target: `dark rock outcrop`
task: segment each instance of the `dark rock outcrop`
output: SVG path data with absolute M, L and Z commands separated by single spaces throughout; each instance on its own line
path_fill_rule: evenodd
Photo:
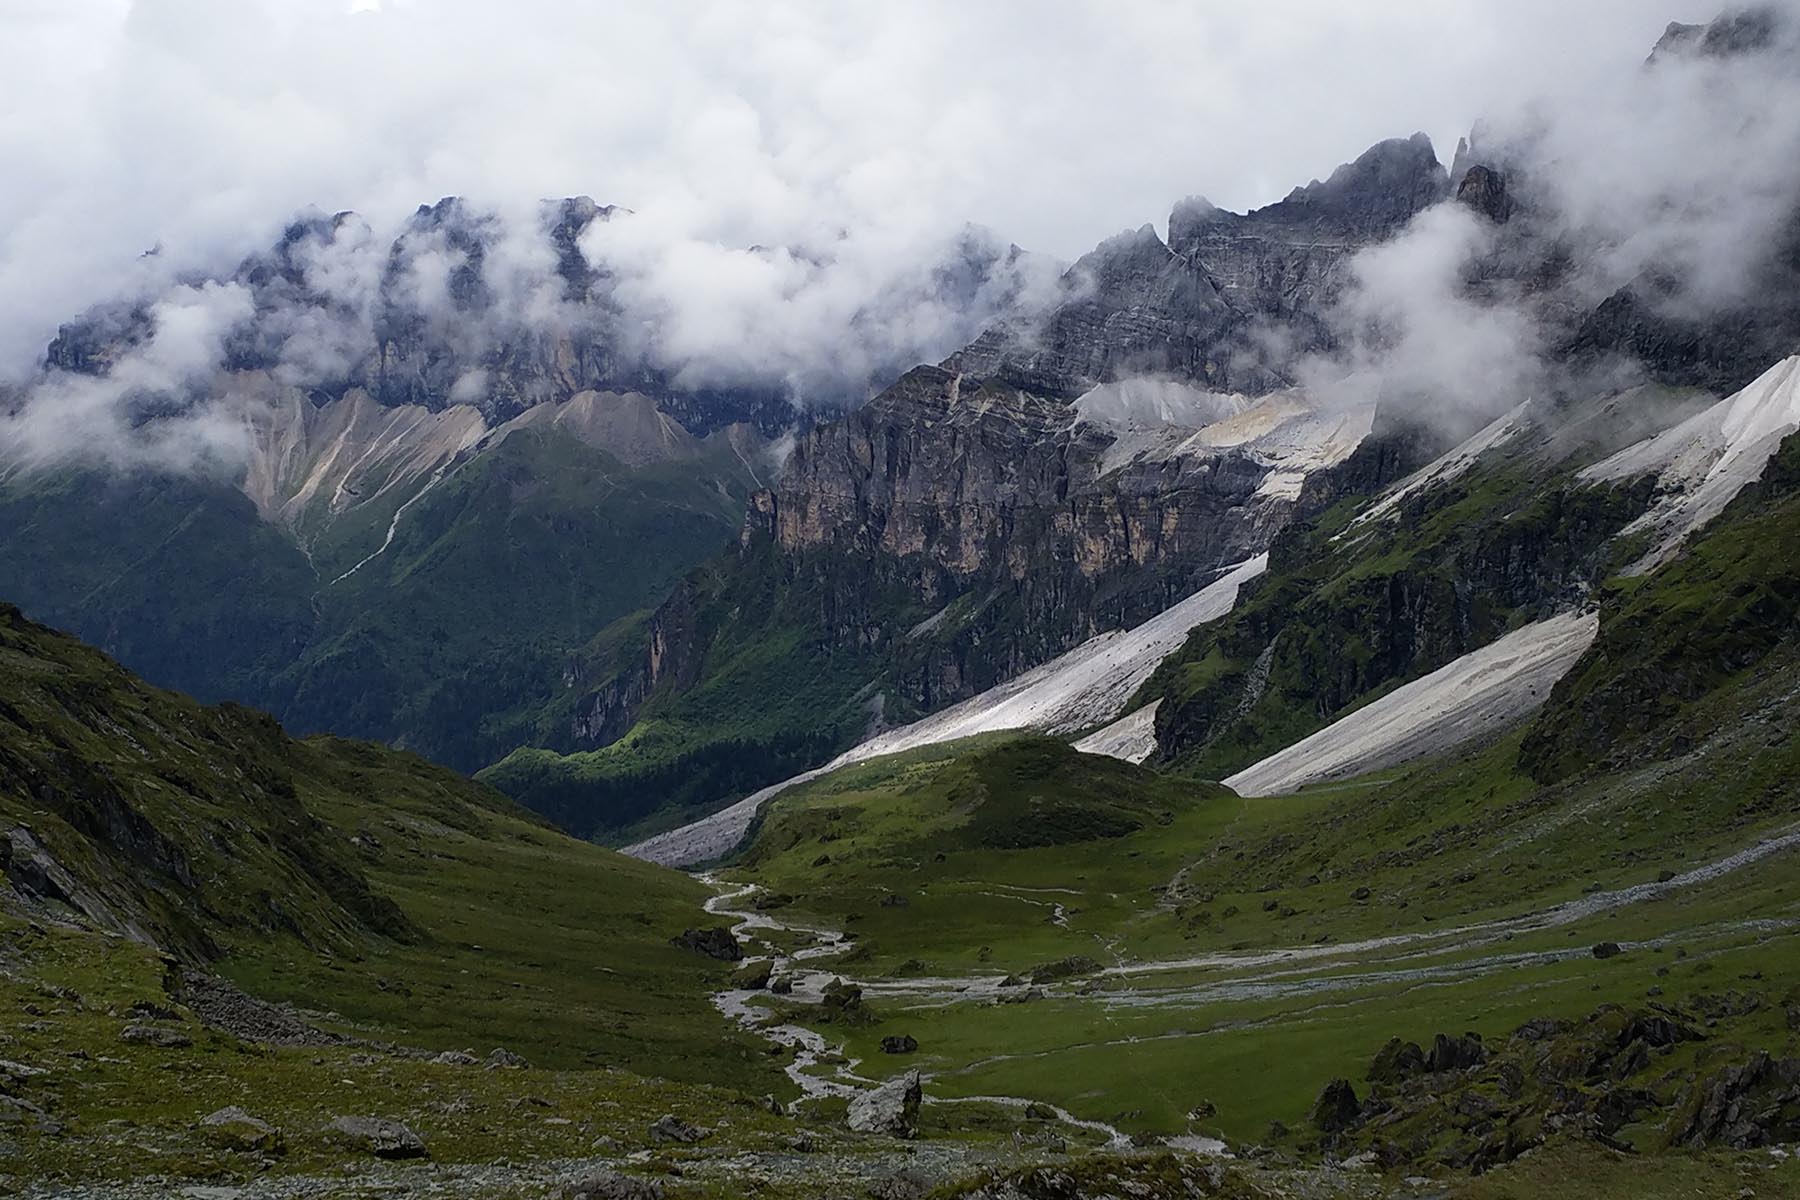
M 595 1168 L 582 1172 L 564 1186 L 563 1193 L 565 1200 L 663 1200 L 665 1189 L 662 1180 L 625 1175 L 608 1168 Z
M 1334 1134 L 1342 1131 L 1354 1123 L 1361 1111 L 1361 1104 L 1351 1083 L 1343 1078 L 1332 1081 L 1324 1088 L 1314 1104 L 1310 1115 L 1311 1124 L 1325 1134 Z
M 957 370 L 1052 398 L 1071 399 L 1097 384 L 1134 375 L 1160 375 L 1188 379 L 1207 387 L 1261 393 L 1289 382 L 1290 355 L 1330 345 L 1326 311 L 1346 282 L 1344 266 L 1357 249 L 1392 236 L 1415 214 L 1447 196 L 1449 181 L 1427 138 L 1420 134 L 1379 144 L 1323 181 L 1300 187 L 1279 203 L 1245 214 L 1229 213 L 1198 197 L 1180 203 L 1171 215 L 1166 245 L 1148 225 L 1113 238 L 1079 261 L 1064 280 L 1072 298 L 1032 330 L 993 329 L 950 362 Z M 1286 348 L 1272 355 L 1259 333 L 1279 329 Z
M 691 928 L 671 940 L 672 945 L 698 952 L 719 960 L 735 962 L 743 958 L 742 948 L 728 929 L 720 926 L 703 929 Z
M 760 958 L 746 963 L 735 972 L 732 978 L 733 987 L 749 990 L 760 990 L 769 987 L 773 972 L 774 960 L 767 958 Z
M 649 1135 L 652 1142 L 662 1144 L 692 1144 L 703 1140 L 709 1136 L 709 1132 L 672 1114 L 666 1114 L 652 1123 L 649 1129 Z
M 1435 1036 L 1431 1050 L 1426 1054 L 1425 1067 L 1428 1072 L 1433 1073 L 1465 1070 L 1479 1066 L 1487 1060 L 1487 1050 L 1479 1035 L 1470 1033 L 1455 1037 L 1441 1033 Z

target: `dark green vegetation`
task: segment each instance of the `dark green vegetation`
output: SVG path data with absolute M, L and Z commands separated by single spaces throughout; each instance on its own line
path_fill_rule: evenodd
M 620 1066 L 675 1078 L 767 1084 L 758 1054 L 730 1039 L 705 998 L 726 976 L 723 966 L 671 946 L 668 939 L 696 921 L 705 890 L 690 879 L 567 838 L 516 809 L 501 796 L 402 752 L 334 739 L 292 741 L 266 716 L 232 706 L 213 709 L 144 685 L 98 653 L 0 609 L 0 819 L 6 823 L 7 877 L 51 915 L 73 915 L 221 972 L 258 995 L 331 1011 L 326 1026 L 434 1049 L 502 1041 L 542 1062 L 570 1066 Z
M 751 479 L 729 446 L 708 444 L 702 459 L 632 468 L 569 435 L 523 429 L 453 469 L 406 509 L 386 550 L 343 577 L 384 542 L 398 499 L 356 509 L 302 548 L 287 531 L 264 522 L 230 480 L 153 475 L 15 474 L 0 481 L 0 591 L 37 619 L 70 629 L 154 681 L 211 701 L 233 699 L 270 710 L 300 733 L 324 730 L 399 744 L 464 771 L 474 770 L 523 743 L 570 746 L 574 690 L 563 675 L 594 631 L 661 598 L 681 573 L 714 554 L 736 531 Z
M 1541 779 L 1558 779 L 1576 772 L 1605 747 L 1611 760 L 1623 752 L 1642 754 L 1646 734 L 1659 758 L 1679 752 L 1696 734 L 1684 717 L 1695 701 L 1738 682 L 1779 648 L 1792 644 L 1800 633 L 1800 436 L 1787 438 L 1759 481 L 1741 493 L 1722 517 L 1689 544 L 1683 556 L 1648 576 L 1612 580 L 1602 600 L 1603 625 L 1595 646 L 1560 683 L 1525 747 L 1526 762 Z
M 669 627 L 658 631 L 671 656 L 647 691 L 628 734 L 605 748 L 566 755 L 522 748 L 481 774 L 484 780 L 579 835 L 620 839 L 669 827 L 716 809 L 725 798 L 741 795 L 816 765 L 858 739 L 869 725 L 880 661 L 872 652 L 838 649 L 815 614 L 825 610 L 835 583 L 832 565 L 821 556 L 803 557 L 796 565 L 779 555 L 766 538 L 693 572 L 656 616 Z M 640 627 L 609 630 L 590 676 L 600 694 L 629 694 L 637 685 L 645 633 Z M 890 600 L 892 621 L 903 628 L 928 614 L 896 593 Z M 678 647 L 700 647 L 700 657 L 688 662 L 675 657 Z
M 194 476 L 69 471 L 52 475 L 9 475 L 0 479 L 0 594 L 37 619 L 70 629 L 161 685 L 212 700 L 255 695 L 307 641 L 314 620 L 309 599 L 317 580 L 301 551 L 278 529 L 261 521 L 251 501 L 227 481 Z

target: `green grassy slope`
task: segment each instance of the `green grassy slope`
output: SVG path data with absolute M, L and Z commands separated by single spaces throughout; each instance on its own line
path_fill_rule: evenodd
M 1051 738 L 1008 739 L 1002 735 L 883 758 L 843 769 L 783 795 L 768 812 L 735 869 L 788 901 L 785 909 L 854 931 L 860 943 L 847 970 L 920 974 L 975 970 L 1017 971 L 1071 955 L 1094 953 L 1094 937 L 1053 920 L 1059 900 L 1083 914 L 1081 923 L 1117 926 L 1132 920 L 1138 895 L 1176 867 L 1161 848 L 1183 844 L 1215 824 L 1233 796 L 1218 786 L 1171 779 L 1121 761 L 1084 755 Z
M 1032 1004 L 878 995 L 868 1004 L 876 1020 L 831 1031 L 873 1070 L 900 1069 L 877 1045 L 887 1035 L 915 1036 L 922 1050 L 902 1063 L 931 1070 L 943 1095 L 1038 1095 L 1126 1129 L 1264 1140 L 1271 1120 L 1301 1128 L 1312 1100 L 1329 1077 L 1359 1078 L 1385 1040 L 1477 1031 L 1495 1040 L 1533 1017 L 1583 1018 L 1602 1002 L 1681 1004 L 1735 988 L 1778 1017 L 1721 1030 L 1718 1043 L 1795 1052 L 1779 1010 L 1800 985 L 1800 894 L 1792 888 L 1794 848 L 1731 872 L 1556 923 L 1499 923 L 1701 868 L 1800 824 L 1800 702 L 1789 683 L 1799 662 L 1787 654 L 1752 681 L 1715 696 L 1704 716 L 1712 734 L 1681 756 L 1545 788 L 1517 769 L 1519 734 L 1403 771 L 1268 800 L 1210 794 L 1124 838 L 1038 851 L 951 851 L 945 859 L 881 851 L 883 837 L 922 824 L 919 806 L 955 762 L 861 765 L 780 801 L 736 875 L 791 899 L 771 915 L 852 930 L 858 948 L 825 968 L 866 980 L 1018 973 L 1077 954 L 1121 973 L 1081 976 Z M 840 840 L 785 843 L 794 831 L 843 827 Z M 1632 947 L 1620 959 L 1596 960 L 1588 948 L 1605 940 Z M 1218 1113 L 1190 1119 L 1204 1101 Z
M 681 573 L 717 552 L 736 530 L 750 481 L 728 447 L 716 446 L 704 460 L 628 469 L 604 452 L 562 435 L 527 428 L 452 473 L 406 512 L 388 549 L 347 578 L 320 587 L 318 630 L 298 660 L 268 684 L 278 716 L 294 727 L 389 739 L 461 770 L 473 771 L 522 744 L 566 744 L 576 691 L 564 684 L 564 669 L 593 631 L 660 599 Z
M 1788 437 L 1757 483 L 1746 489 L 1717 521 L 1692 540 L 1681 557 L 1646 577 L 1613 579 L 1602 596 L 1602 628 L 1594 647 L 1558 685 L 1524 748 L 1529 767 L 1542 779 L 1564 778 L 1598 759 L 1614 759 L 1620 749 L 1663 756 L 1677 753 L 1695 737 L 1689 716 L 1695 702 L 1740 680 L 1770 654 L 1800 636 L 1800 436 Z
M 301 551 L 278 530 L 262 522 L 250 501 L 227 480 L 126 472 L 114 474 L 70 470 L 51 475 L 9 475 L 0 480 L 0 594 L 37 618 L 74 631 L 162 685 L 210 700 L 253 697 L 274 673 L 287 665 L 312 634 L 315 575 Z
M 506 1043 L 543 1061 L 571 1066 L 601 1063 L 679 1078 L 766 1083 L 756 1055 L 732 1040 L 706 998 L 725 976 L 720 965 L 668 944 L 684 927 L 703 922 L 704 887 L 687 878 L 556 834 L 497 794 L 407 754 L 332 738 L 295 742 L 266 716 L 231 706 L 215 709 L 145 686 L 101 655 L 8 609 L 0 618 L 0 823 L 26 827 L 77 887 L 50 889 L 34 881 L 16 849 L 6 870 L 41 897 L 65 893 L 52 912 L 74 908 L 226 974 L 255 994 L 333 1011 L 332 1022 L 365 1034 L 435 1048 Z

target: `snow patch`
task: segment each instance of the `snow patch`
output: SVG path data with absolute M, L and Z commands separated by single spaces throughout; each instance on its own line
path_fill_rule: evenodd
M 1663 493 L 1649 511 L 1625 528 L 1622 537 L 1646 531 L 1653 535 L 1651 549 L 1624 573 L 1643 574 L 1671 558 L 1684 538 L 1717 516 L 1744 487 L 1757 481 L 1782 440 L 1800 428 L 1800 355 L 1783 360 L 1739 392 L 1670 429 L 1626 449 L 1581 472 L 1587 482 L 1607 482 L 1656 474 Z
M 1479 735 L 1505 728 L 1544 704 L 1553 686 L 1587 650 L 1599 632 L 1599 617 L 1591 613 L 1567 613 L 1521 628 L 1345 716 L 1328 727 L 1226 779 L 1225 783 L 1245 797 L 1290 793 L 1307 784 L 1363 774 L 1447 749 Z
M 1078 422 L 1117 432 L 1174 425 L 1196 429 L 1224 420 L 1250 407 L 1253 401 L 1243 394 L 1210 392 L 1176 380 L 1136 378 L 1099 385 L 1073 401 Z

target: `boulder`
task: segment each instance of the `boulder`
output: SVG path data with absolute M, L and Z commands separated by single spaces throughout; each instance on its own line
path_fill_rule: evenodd
M 1365 1077 L 1368 1081 L 1393 1084 L 1427 1072 L 1427 1061 L 1423 1050 L 1415 1043 L 1402 1041 L 1398 1038 L 1392 1038 L 1377 1054 Z
M 722 961 L 738 962 L 743 958 L 742 948 L 729 930 L 723 927 L 713 927 L 705 929 L 690 928 L 671 940 L 672 944 L 680 948 L 692 950 Z
M 1624 951 L 1618 943 L 1609 941 L 1599 943 L 1593 946 L 1591 952 L 1594 958 L 1604 960 L 1622 955 Z
M 209 1144 L 222 1149 L 240 1152 L 282 1153 L 284 1149 L 284 1140 L 279 1130 L 237 1106 L 230 1106 L 216 1111 L 201 1119 L 199 1125 L 202 1136 Z
M 666 1114 L 649 1126 L 649 1134 L 652 1141 L 661 1144 L 694 1144 L 709 1136 L 708 1131 L 682 1120 L 673 1114 Z
M 1089 956 L 1075 955 L 1057 961 L 1041 964 L 1033 968 L 1029 974 L 1030 981 L 1039 985 L 1059 980 L 1098 972 L 1101 968 L 1101 964 Z
M 1349 1080 L 1339 1078 L 1331 1081 L 1320 1094 L 1312 1108 L 1311 1123 L 1322 1132 L 1329 1134 L 1341 1132 L 1354 1124 L 1361 1112 L 1361 1104 Z
M 917 1134 L 917 1118 L 922 1098 L 921 1076 L 917 1070 L 912 1070 L 852 1099 L 846 1119 L 847 1126 L 854 1132 L 883 1135 L 910 1139 Z
M 909 1054 L 917 1051 L 918 1043 L 915 1038 L 910 1035 L 903 1034 L 883 1037 L 879 1046 L 883 1053 L 895 1055 Z
M 821 1003 L 825 1018 L 829 1020 L 851 1016 L 860 1016 L 863 1010 L 862 991 L 859 985 L 848 983 L 841 978 L 835 978 L 821 990 Z
M 429 1156 L 422 1138 L 404 1124 L 387 1118 L 339 1116 L 325 1127 L 326 1138 L 341 1147 L 370 1154 L 383 1159 L 409 1159 Z
M 794 985 L 793 977 L 784 975 L 770 979 L 768 989 L 771 993 L 779 995 L 788 995 L 792 993 Z
M 166 1005 L 146 1000 L 137 1000 L 126 1010 L 133 1019 L 144 1021 L 182 1022 L 183 1018 L 179 1011 Z
M 121 1039 L 126 1042 L 152 1045 L 167 1048 L 184 1048 L 192 1045 L 192 1038 L 182 1030 L 147 1024 L 133 1024 L 125 1027 L 121 1034 Z
M 774 963 L 772 959 L 763 958 L 747 962 L 735 971 L 732 978 L 732 985 L 736 988 L 747 990 L 761 990 L 769 986 L 772 978 Z
M 625 1175 L 607 1168 L 595 1168 L 583 1172 L 566 1184 L 562 1193 L 565 1200 L 662 1200 L 664 1189 L 662 1181 Z
M 503 1047 L 495 1047 L 484 1060 L 485 1068 L 491 1070 L 499 1069 L 518 1070 L 527 1068 L 530 1064 L 524 1057 Z
M 0 1127 L 19 1125 L 31 1128 L 48 1136 L 54 1136 L 63 1132 L 64 1126 L 50 1115 L 45 1109 L 22 1098 L 0 1094 Z M 0 1147 L 9 1147 L 13 1144 L 4 1138 L 0 1138 Z
M 1668 1131 L 1668 1145 L 1697 1150 L 1712 1146 L 1741 1150 L 1788 1144 L 1800 1138 L 1800 1059 L 1775 1060 L 1765 1051 L 1757 1051 L 1746 1063 L 1720 1068 L 1698 1086 L 1690 1116 L 1674 1121 Z
M 1471 1032 L 1455 1039 L 1440 1033 L 1434 1039 L 1433 1046 L 1426 1059 L 1426 1068 L 1431 1073 L 1464 1070 L 1481 1065 L 1487 1059 L 1487 1051 L 1479 1036 Z
M 481 1062 L 472 1052 L 461 1050 L 446 1050 L 431 1058 L 431 1062 L 438 1065 L 455 1066 L 471 1066 Z

